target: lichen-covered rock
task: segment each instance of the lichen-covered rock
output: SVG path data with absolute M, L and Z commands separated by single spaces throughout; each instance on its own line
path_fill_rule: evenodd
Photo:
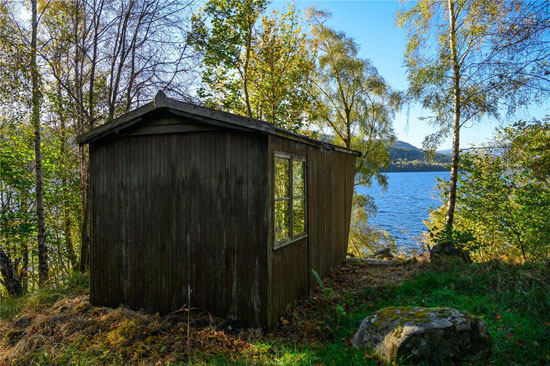
M 357 347 L 373 351 L 384 361 L 391 362 L 399 359 L 414 363 L 445 364 L 461 361 L 482 360 L 488 358 L 491 348 L 491 340 L 484 323 L 479 318 L 452 308 L 393 307 L 388 307 L 380 310 L 364 319 L 359 329 L 353 338 L 352 344 Z

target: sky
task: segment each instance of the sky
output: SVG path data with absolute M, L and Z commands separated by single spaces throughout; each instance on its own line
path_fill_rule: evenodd
M 394 0 L 317 1 L 295 0 L 297 8 L 304 11 L 311 6 L 331 12 L 333 17 L 328 21 L 327 25 L 339 31 L 343 31 L 353 38 L 360 48 L 360 57 L 370 59 L 379 72 L 389 83 L 395 89 L 405 91 L 408 86 L 406 71 L 403 65 L 403 58 L 406 47 L 406 36 L 404 31 L 395 25 L 395 14 L 401 6 L 399 2 Z M 394 123 L 394 129 L 398 139 L 412 144 L 420 148 L 424 137 L 437 129 L 420 120 L 419 117 L 430 115 L 429 111 L 424 111 L 420 106 L 411 105 L 398 114 Z M 485 120 L 472 126 L 461 130 L 461 147 L 465 148 L 483 143 L 490 139 L 499 123 L 491 120 Z M 514 121 L 520 119 L 528 120 L 532 117 L 541 117 L 550 113 L 550 103 L 544 106 L 531 107 L 527 110 L 520 111 L 509 120 Z M 275 0 L 271 5 L 270 9 L 282 10 L 289 1 Z M 452 147 L 450 138 L 441 145 L 440 149 L 446 149 Z

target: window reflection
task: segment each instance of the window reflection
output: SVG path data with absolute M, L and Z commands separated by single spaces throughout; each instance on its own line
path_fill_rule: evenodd
M 302 234 L 306 233 L 306 214 L 307 209 L 306 204 L 306 162 L 301 158 L 281 154 L 275 156 L 274 163 L 274 235 L 275 243 L 288 242 L 289 239 L 295 238 Z
M 293 175 L 293 197 L 305 197 L 305 179 L 304 181 L 305 162 L 298 160 L 293 160 L 293 171 L 292 169 Z
M 285 200 L 275 201 L 275 223 L 274 227 L 275 233 L 275 242 L 279 242 L 290 237 L 290 228 L 289 205 L 289 201 Z
M 296 236 L 305 232 L 305 199 L 303 198 L 296 199 L 296 197 L 293 201 L 293 211 L 292 215 L 293 219 L 293 236 Z
M 289 198 L 290 187 L 289 170 L 290 160 L 285 158 L 279 157 L 275 157 L 275 198 Z

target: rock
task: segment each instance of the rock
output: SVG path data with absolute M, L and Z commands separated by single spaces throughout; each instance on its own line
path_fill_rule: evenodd
M 430 260 L 432 261 L 440 259 L 443 259 L 447 257 L 458 257 L 462 259 L 466 263 L 472 263 L 470 256 L 468 251 L 456 247 L 451 243 L 447 242 L 445 243 L 439 243 L 434 246 L 430 251 Z
M 378 258 L 376 259 L 391 258 L 395 257 L 391 254 L 390 250 L 391 249 L 386 247 L 378 250 L 373 253 L 371 257 Z
M 358 262 L 376 266 L 394 266 L 417 263 L 413 260 L 406 260 L 399 258 L 394 258 L 390 260 L 383 259 L 367 258 L 347 258 L 346 261 L 353 262 Z
M 491 340 L 485 325 L 480 319 L 469 314 L 450 308 L 394 307 L 389 307 L 380 310 L 364 319 L 353 338 L 352 343 L 355 347 L 374 351 L 379 358 L 387 362 L 402 360 L 415 363 L 426 362 L 431 365 L 450 364 L 463 361 L 472 361 L 485 360 L 490 356 L 491 348 Z

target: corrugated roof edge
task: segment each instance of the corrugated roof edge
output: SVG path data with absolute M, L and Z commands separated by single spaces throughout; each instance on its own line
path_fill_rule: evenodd
M 360 152 L 314 139 L 310 137 L 298 134 L 275 126 L 271 123 L 242 116 L 226 112 L 216 110 L 168 98 L 164 92 L 159 91 L 156 95 L 154 100 L 123 115 L 111 121 L 77 136 L 77 144 L 82 145 L 96 141 L 130 127 L 138 123 L 142 120 L 142 116 L 159 109 L 165 109 L 169 112 L 185 116 L 192 119 L 199 119 L 205 123 L 221 122 L 224 127 L 231 128 L 248 129 L 253 131 L 257 131 L 295 140 L 310 144 L 360 156 Z

